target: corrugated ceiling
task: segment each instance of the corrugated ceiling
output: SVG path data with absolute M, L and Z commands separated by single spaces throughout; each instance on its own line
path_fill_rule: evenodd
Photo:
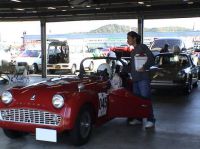
M 200 0 L 0 0 L 0 21 L 30 20 L 39 20 L 43 19 L 47 21 L 66 21 L 79 20 L 114 19 L 134 19 L 139 17 L 143 17 L 146 19 L 163 18 L 186 17 L 200 17 Z

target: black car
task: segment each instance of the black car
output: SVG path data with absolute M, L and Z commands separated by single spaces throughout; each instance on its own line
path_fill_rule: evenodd
M 151 67 L 151 80 L 152 78 L 151 84 L 152 88 L 156 89 L 165 88 L 171 88 L 173 87 L 183 89 L 184 93 L 189 94 L 191 91 L 193 87 L 197 87 L 198 85 L 198 68 L 193 62 L 190 55 L 185 53 L 173 54 L 175 53 L 159 53 L 155 58 L 155 66 Z

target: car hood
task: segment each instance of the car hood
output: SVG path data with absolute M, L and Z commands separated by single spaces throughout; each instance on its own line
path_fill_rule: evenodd
M 22 87 L 17 86 L 12 89 L 13 93 L 16 93 L 18 95 L 23 95 L 36 93 L 37 94 L 49 94 L 47 95 L 58 93 L 62 93 L 67 91 L 70 92 L 78 91 L 78 83 L 82 82 L 79 80 L 65 80 L 59 79 L 61 80 L 55 80 L 51 81 L 51 80 L 39 82 L 39 83 L 32 84 L 28 86 Z
M 78 80 L 68 81 L 60 80 L 56 80 L 58 81 L 45 81 L 31 85 L 24 87 L 15 87 L 10 90 L 13 96 L 13 101 L 11 105 L 10 106 L 16 107 L 23 106 L 31 108 L 35 108 L 38 107 L 42 108 L 47 107 L 44 109 L 54 108 L 52 104 L 52 98 L 55 94 L 59 94 L 63 96 L 66 102 L 68 100 L 73 93 L 78 92 L 78 84 L 82 81 Z

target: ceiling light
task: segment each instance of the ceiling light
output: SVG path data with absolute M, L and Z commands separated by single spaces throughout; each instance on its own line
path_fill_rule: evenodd
M 102 9 L 99 7 L 94 8 L 97 10 L 98 10 Z
M 143 5 L 144 5 L 144 2 L 142 1 L 138 1 L 138 4 Z
M 191 5 L 192 4 L 194 4 L 194 2 L 190 1 L 186 2 Z
M 62 9 L 64 10 L 60 10 L 64 12 L 68 10 Z
M 17 2 L 22 2 L 19 0 L 12 0 L 10 1 Z
M 50 10 L 57 9 L 54 7 L 48 7 L 48 9 L 52 9 Z
M 149 4 L 147 4 L 146 7 L 151 7 L 151 5 Z
M 89 8 L 92 6 L 88 5 L 85 7 Z
M 14 9 L 16 10 L 23 11 L 25 9 L 19 8 Z

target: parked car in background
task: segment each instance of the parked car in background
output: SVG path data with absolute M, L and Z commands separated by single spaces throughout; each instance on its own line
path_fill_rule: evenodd
M 177 46 L 179 47 L 181 51 L 186 51 L 186 47 L 185 43 L 182 39 L 178 38 L 157 38 L 159 39 L 155 39 L 152 43 L 151 42 L 150 49 L 154 55 L 155 55 L 159 54 L 161 50 L 164 46 L 166 43 L 168 46 L 168 48 L 169 52 L 173 52 L 175 46 L 176 48 Z
M 191 55 L 184 53 L 176 54 L 169 52 L 171 53 L 162 53 L 158 54 L 155 58 L 155 66 L 151 67 L 151 80 L 152 78 L 151 84 L 152 88 L 156 89 L 169 88 L 173 88 L 178 89 L 178 88 L 182 89 L 184 93 L 189 94 L 192 90 L 193 87 L 197 87 L 198 85 L 198 74 L 199 68 L 195 65 L 194 64 L 192 60 Z
M 195 58 L 196 65 L 200 65 L 200 49 L 195 48 L 192 53 L 193 55 L 194 60 Z
M 124 44 L 119 46 L 113 47 L 111 47 L 110 50 L 116 52 L 117 53 L 121 53 L 121 56 L 124 57 L 130 57 L 130 52 L 135 48 L 126 44 Z
M 87 58 L 82 61 L 80 65 L 80 74 L 77 76 L 70 76 L 63 78 L 53 78 L 46 81 L 43 81 L 33 85 L 25 86 L 20 86 L 14 87 L 3 92 L 0 99 L 0 126 L 3 130 L 3 133 L 8 137 L 14 139 L 20 138 L 28 133 L 32 133 L 36 135 L 36 139 L 46 141 L 57 142 L 57 134 L 65 133 L 68 132 L 71 144 L 78 145 L 84 145 L 90 138 L 93 126 L 99 126 L 112 119 L 118 117 L 123 117 L 125 118 L 130 117 L 147 118 L 151 112 L 151 104 L 150 100 L 147 100 L 132 94 L 130 87 L 132 83 L 131 81 L 127 87 L 117 86 L 113 81 L 110 76 L 112 69 L 106 62 L 107 57 L 97 58 L 99 57 L 92 57 L 92 58 Z M 104 60 L 104 63 L 100 64 L 97 70 L 93 72 L 84 70 L 84 61 L 91 61 L 91 59 L 94 61 Z M 117 60 L 115 57 L 109 60 Z M 126 65 L 121 61 L 124 66 Z
M 19 72 L 23 72 L 25 68 L 26 69 L 31 73 L 39 73 L 37 72 L 41 71 L 41 49 L 37 48 L 39 49 L 33 49 L 29 48 L 31 49 L 26 49 L 20 54 L 19 55 L 16 59 L 16 71 Z
M 0 60 L 0 67 L 1 67 L 10 63 L 11 61 L 11 53 L 8 51 L 3 50 L 5 49 L 1 50 L 0 48 L 0 55 L 1 53 Z
M 75 74 L 78 70 L 79 72 L 79 66 L 82 59 L 87 55 L 92 55 L 92 53 L 90 53 L 90 54 L 85 51 L 89 50 L 87 48 L 85 49 L 81 47 L 83 46 L 79 47 L 73 46 L 65 40 L 66 41 L 53 41 L 49 43 L 47 51 L 47 70 L 52 74 L 56 72 L 61 70 L 65 72 L 70 72 L 68 73 Z M 86 67 L 90 70 L 92 70 L 94 68 L 94 64 L 92 60 L 90 61 L 87 62 L 89 63 L 85 63 L 85 67 Z
M 9 49 L 2 48 L 1 50 L 0 48 L 0 75 L 4 73 L 5 74 L 12 73 L 14 70 L 12 66 L 13 66 L 13 63 L 11 53 Z
M 92 54 L 94 57 L 98 57 L 107 56 L 108 52 L 109 54 L 110 49 L 105 47 L 96 47 L 98 48 L 90 49 L 90 50 Z

